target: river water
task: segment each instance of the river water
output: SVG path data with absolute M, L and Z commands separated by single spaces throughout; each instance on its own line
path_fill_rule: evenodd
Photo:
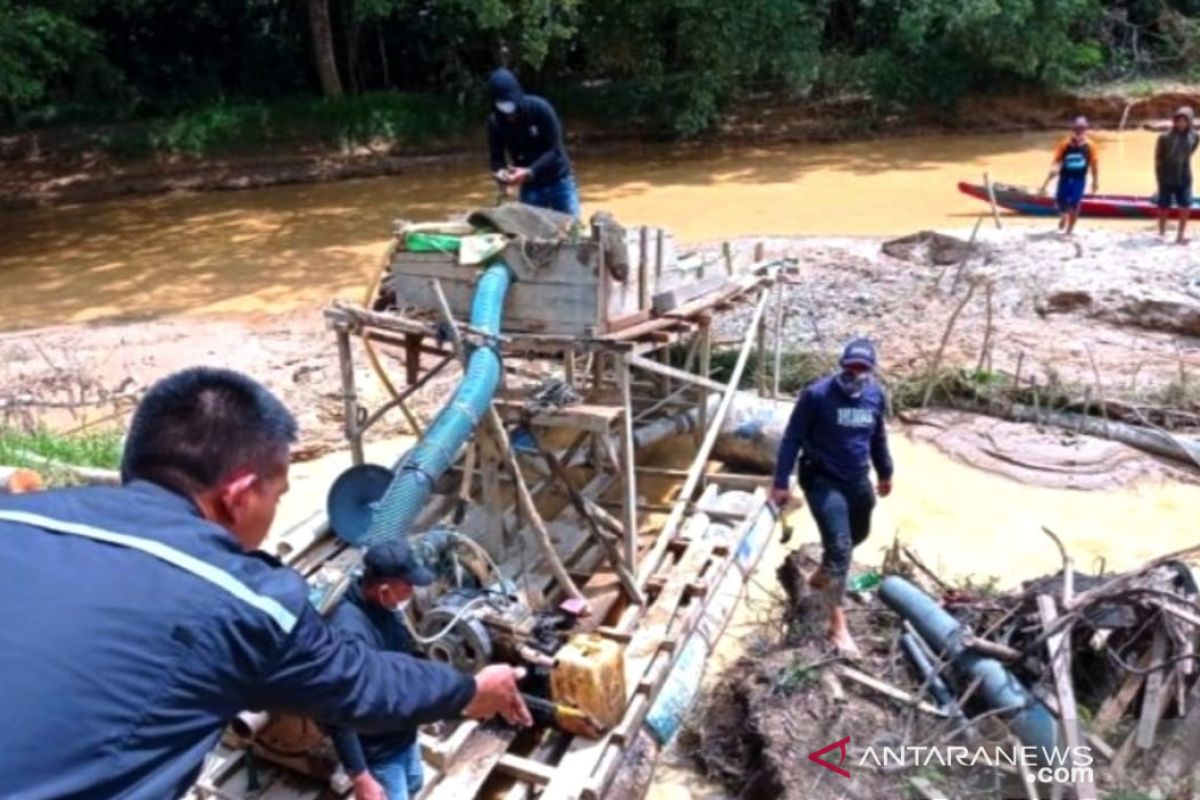
M 417 166 L 401 175 L 336 183 L 276 187 L 246 191 L 174 195 L 0 214 L 0 329 L 177 313 L 206 314 L 276 312 L 321 305 L 337 294 L 357 295 L 383 249 L 394 218 L 434 219 L 494 200 L 494 191 L 479 163 Z M 991 136 L 933 136 L 828 145 L 804 144 L 763 147 L 648 147 L 577 161 L 585 213 L 606 208 L 622 221 L 664 226 L 689 243 L 755 234 L 905 234 L 930 227 L 966 227 L 985 206 L 956 192 L 958 180 L 979 180 L 986 169 L 998 181 L 1036 185 L 1042 182 L 1056 135 L 1035 133 Z M 1101 134 L 1103 190 L 1149 194 L 1152 190 L 1152 133 Z

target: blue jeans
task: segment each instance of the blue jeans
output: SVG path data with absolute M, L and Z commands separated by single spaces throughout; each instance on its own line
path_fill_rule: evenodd
M 800 482 L 807 504 L 819 530 L 823 546 L 822 569 L 827 575 L 836 580 L 844 579 L 849 571 L 853 548 L 864 541 L 870 533 L 871 516 L 876 502 L 874 490 L 868 478 L 856 483 L 849 483 L 819 473 L 809 476 L 802 476 Z
M 368 764 L 368 769 L 382 787 L 388 800 L 408 800 L 419 793 L 424 783 L 424 771 L 418 742 L 414 743 L 386 760 Z
M 577 186 L 574 175 L 570 174 L 554 183 L 532 186 L 523 184 L 520 189 L 520 202 L 527 204 L 557 211 L 579 219 L 581 213 Z

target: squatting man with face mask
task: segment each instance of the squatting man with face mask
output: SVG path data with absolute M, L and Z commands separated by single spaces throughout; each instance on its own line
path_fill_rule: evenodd
M 366 647 L 383 652 L 415 653 L 419 650 L 402 616 L 416 586 L 427 586 L 434 582 L 435 575 L 419 562 L 406 539 L 396 541 L 371 547 L 363 558 L 363 575 L 348 591 L 329 619 L 330 627 L 341 637 L 362 642 Z M 406 800 L 417 795 L 424 783 L 423 767 L 415 727 L 372 735 L 360 734 L 351 727 L 345 726 L 333 731 L 332 738 L 343 767 L 353 782 L 355 800 Z
M 874 377 L 877 361 L 875 347 L 868 339 L 854 339 L 844 348 L 838 373 L 816 381 L 803 390 L 793 410 L 778 452 L 772 499 L 782 510 L 790 501 L 789 482 L 792 471 L 797 470 L 798 481 L 820 533 L 823 549 L 822 564 L 808 580 L 811 587 L 826 594 L 830 608 L 828 640 L 842 654 L 853 658 L 859 653 L 847 626 L 843 603 L 853 548 L 868 538 L 877 489 L 880 498 L 891 494 L 893 469 L 885 425 L 886 397 Z M 873 464 L 879 482 L 874 490 L 869 472 Z
M 0 697 L 0 707 L 10 724 L 0 727 L 0 797 L 30 800 L 70 797 L 76 800 L 162 800 L 187 794 L 226 724 L 244 709 L 304 714 L 330 726 L 351 726 L 364 735 L 406 730 L 441 719 L 464 716 L 485 720 L 497 714 L 518 725 L 533 723 L 516 686 L 519 673 L 507 665 L 492 665 L 471 676 L 434 662 L 382 650 L 333 631 L 309 601 L 309 586 L 300 574 L 260 551 L 288 485 L 289 450 L 298 430 L 294 418 L 276 397 L 249 377 L 228 370 L 195 368 L 166 377 L 151 387 L 138 405 L 125 441 L 120 487 L 82 487 L 0 497 Z M 385 605 L 400 602 L 389 593 L 376 592 Z

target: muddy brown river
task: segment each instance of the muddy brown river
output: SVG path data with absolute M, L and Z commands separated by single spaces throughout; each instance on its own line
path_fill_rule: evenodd
M 178 313 L 206 314 L 275 312 L 324 304 L 333 294 L 357 294 L 383 249 L 393 218 L 429 219 L 493 201 L 494 195 L 482 169 L 471 163 L 415 167 L 401 175 L 367 180 L 191 195 L 174 195 L 0 214 L 0 329 Z M 928 227 L 966 227 L 985 206 L 956 192 L 960 179 L 978 180 L 985 169 L 998 181 L 1038 185 L 1044 176 L 1055 134 L 1039 133 L 992 136 L 938 136 L 840 144 L 696 149 L 648 148 L 577 160 L 585 214 L 606 208 L 623 221 L 661 225 L 692 242 L 755 234 L 904 234 Z M 1102 190 L 1149 194 L 1152 190 L 1152 133 L 1102 134 Z

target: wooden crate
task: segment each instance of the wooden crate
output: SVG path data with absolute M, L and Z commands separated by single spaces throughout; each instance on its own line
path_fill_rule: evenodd
M 599 243 L 592 238 L 560 246 L 552 259 L 533 276 L 515 281 L 505 302 L 504 331 L 580 337 L 597 337 L 650 317 L 656 293 L 688 281 L 678 266 L 673 237 L 658 229 L 638 227 L 626 231 L 630 268 L 624 280 L 615 280 L 607 269 L 601 270 L 602 260 Z M 455 318 L 468 319 L 475 286 L 482 271 L 476 266 L 460 266 L 455 254 L 396 252 L 391 264 L 388 286 L 395 292 L 399 306 L 405 310 L 435 310 L 437 306 L 431 280 L 439 280 Z

